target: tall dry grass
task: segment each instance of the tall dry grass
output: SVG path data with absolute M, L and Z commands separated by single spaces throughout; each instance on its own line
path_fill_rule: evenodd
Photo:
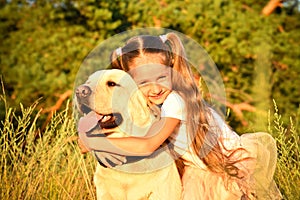
M 95 193 L 92 181 L 93 172 L 96 164 L 94 158 L 89 154 L 84 156 L 80 154 L 75 136 L 76 136 L 75 124 L 70 114 L 68 109 L 54 116 L 44 132 L 40 132 L 35 125 L 40 113 L 34 114 L 37 103 L 28 108 L 24 108 L 21 103 L 20 107 L 23 114 L 17 116 L 13 108 L 6 108 L 6 117 L 1 122 L 2 129 L 0 131 L 0 159 L 1 165 L 0 182 L 1 180 L 0 197 L 1 200 L 26 199 L 60 199 L 64 200 L 71 199 L 95 199 Z
M 282 193 L 285 199 L 294 200 L 299 200 L 300 198 L 300 144 L 299 136 L 300 134 L 300 128 L 298 124 L 298 117 L 295 119 L 290 118 L 290 122 L 288 124 L 284 124 L 282 117 L 279 113 L 278 108 L 274 100 L 274 106 L 275 110 L 274 115 L 269 117 L 269 131 L 275 138 L 277 143 L 278 153 L 278 157 L 276 171 L 274 178 Z M 294 122 L 294 121 L 296 121 L 296 126 Z
M 79 200 L 86 199 L 95 199 L 95 191 L 92 179 L 93 173 L 96 165 L 96 161 L 91 154 L 81 155 L 75 137 L 77 135 L 74 120 L 71 116 L 68 106 L 65 110 L 59 113 L 55 114 L 45 130 L 41 132 L 37 129 L 36 124 L 39 117 L 39 112 L 36 113 L 37 102 L 30 107 L 25 109 L 20 103 L 21 112 L 18 116 L 13 108 L 6 108 L 6 117 L 1 121 L 0 140 L 0 156 L 1 168 L 0 179 L 1 183 L 0 192 L 0 200 L 29 199 L 64 199 L 62 200 L 73 199 Z M 299 171 L 300 162 L 299 127 L 295 126 L 292 119 L 289 124 L 285 125 L 282 120 L 275 103 L 275 113 L 270 117 L 269 128 L 270 133 L 275 137 L 278 147 L 278 161 L 276 173 L 274 178 L 282 193 L 285 199 L 295 200 L 300 198 L 300 169 Z

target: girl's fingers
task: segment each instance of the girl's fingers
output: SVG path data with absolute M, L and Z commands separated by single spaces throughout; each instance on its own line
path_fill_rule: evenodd
M 106 154 L 104 159 L 108 160 L 116 165 L 122 165 L 123 163 L 121 159 L 122 159 L 122 157 L 118 155 L 107 153 Z
M 110 163 L 106 161 L 108 160 L 104 157 L 99 157 L 98 155 L 98 157 L 100 160 L 106 167 L 111 168 L 113 167 L 109 164 Z
M 113 165 L 109 163 L 113 163 L 115 165 L 121 165 L 126 162 L 126 157 L 124 156 L 113 154 L 105 152 L 96 152 L 98 159 L 107 167 L 111 168 L 112 166 Z
M 124 163 L 126 163 L 127 159 L 126 161 L 126 156 L 114 154 L 111 154 L 112 158 L 114 158 L 120 162 L 119 166 L 120 165 Z M 116 162 L 115 164 L 117 164 Z

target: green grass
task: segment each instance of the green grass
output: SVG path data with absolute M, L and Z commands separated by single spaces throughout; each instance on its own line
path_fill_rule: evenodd
M 1 169 L 0 178 L 1 182 L 0 195 L 0 200 L 23 199 L 61 199 L 65 200 L 70 199 L 95 199 L 95 189 L 92 180 L 96 162 L 91 154 L 81 155 L 75 137 L 77 135 L 75 122 L 71 116 L 71 111 L 67 108 L 62 112 L 55 114 L 45 130 L 41 131 L 36 127 L 36 123 L 39 118 L 39 114 L 36 110 L 37 102 L 27 109 L 20 105 L 22 113 L 18 116 L 13 108 L 6 108 L 6 117 L 1 121 L 0 140 L 1 150 L 0 154 Z M 275 112 L 270 118 L 269 131 L 276 139 L 278 147 L 278 162 L 275 176 L 274 178 L 282 193 L 286 199 L 299 199 L 300 195 L 299 184 L 300 186 L 299 157 L 299 130 L 291 119 L 290 124 L 284 125 L 275 104 Z

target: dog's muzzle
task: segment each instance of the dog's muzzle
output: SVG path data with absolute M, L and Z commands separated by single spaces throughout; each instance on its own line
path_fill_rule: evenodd
M 89 105 L 89 97 L 91 96 L 92 92 L 91 88 L 89 86 L 85 85 L 81 85 L 76 88 L 76 92 L 75 90 L 78 105 L 77 105 L 79 110 L 84 114 L 86 115 L 91 112 L 96 112 L 99 118 L 99 119 L 98 123 L 101 128 L 109 129 L 114 128 L 121 124 L 123 120 L 122 115 L 119 113 L 102 114 L 95 111 L 87 105 Z

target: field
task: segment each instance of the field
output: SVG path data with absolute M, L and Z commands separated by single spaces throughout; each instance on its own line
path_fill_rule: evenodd
M 24 108 L 21 103 L 22 114 L 17 115 L 13 108 L 6 108 L 6 117 L 1 123 L 1 136 L 0 140 L 1 148 L 1 178 L 0 199 L 4 200 L 13 199 L 77 199 L 95 199 L 95 190 L 93 184 L 93 172 L 96 165 L 95 160 L 91 154 L 82 155 L 77 145 L 76 134 L 76 126 L 74 121 L 71 116 L 71 111 L 67 107 L 64 111 L 55 114 L 45 130 L 41 131 L 37 129 L 36 124 L 40 114 L 36 110 L 37 103 L 34 104 L 28 108 Z M 275 180 L 281 191 L 285 199 L 299 199 L 300 195 L 299 187 L 300 183 L 299 160 L 299 133 L 295 132 L 298 128 L 294 125 L 292 119 L 289 125 L 284 125 L 275 104 L 275 113 L 270 117 L 269 130 L 271 134 L 275 137 L 277 141 L 279 158 L 275 176 Z

